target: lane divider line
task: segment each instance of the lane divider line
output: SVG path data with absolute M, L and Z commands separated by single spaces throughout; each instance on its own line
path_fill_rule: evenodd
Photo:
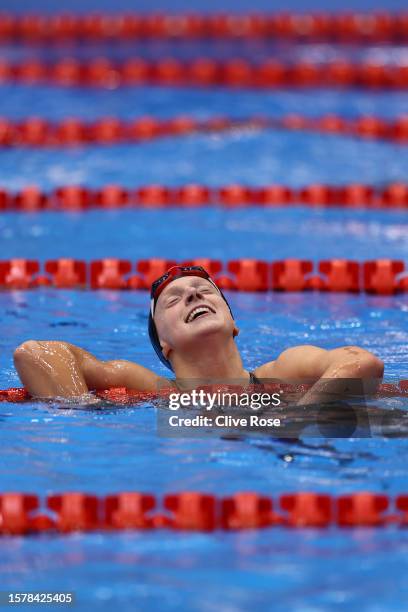
M 161 184 L 144 185 L 134 189 L 112 184 L 94 189 L 78 185 L 68 185 L 59 187 L 49 192 L 41 190 L 38 186 L 32 185 L 15 192 L 0 187 L 0 213 L 13 212 L 26 213 L 51 212 L 81 212 L 96 209 L 104 210 L 121 209 L 163 209 L 175 208 L 194 209 L 207 206 L 219 206 L 227 210 L 248 207 L 259 207 L 270 208 L 302 206 L 325 208 L 365 209 L 376 210 L 406 210 L 408 206 L 408 183 L 395 182 L 381 187 L 367 184 L 353 183 L 341 185 L 331 185 L 316 183 L 297 188 L 279 184 L 271 184 L 257 187 L 240 184 L 232 184 L 215 187 L 198 184 L 186 184 L 172 187 Z
M 219 530 L 229 531 L 268 528 L 300 528 L 325 529 L 334 527 L 349 528 L 384 528 L 388 526 L 403 528 L 408 525 L 408 494 L 392 495 L 365 491 L 335 496 L 324 493 L 304 491 L 282 494 L 274 498 L 254 492 L 240 492 L 224 497 L 197 491 L 184 491 L 157 496 L 149 493 L 134 491 L 119 492 L 101 497 L 93 494 L 75 491 L 52 494 L 42 497 L 35 494 L 23 492 L 0 492 L 0 536 L 25 536 L 44 533 L 65 534 L 75 532 L 103 531 L 112 533 L 120 530 L 144 531 L 156 529 L 208 532 Z
M 154 13 L 144 14 L 135 12 L 112 14 L 100 12 L 80 14 L 70 13 L 59 13 L 52 15 L 26 13 L 20 16 L 4 12 L 0 13 L 0 41 L 61 43 L 66 41 L 85 42 L 145 40 L 198 40 L 202 39 L 217 40 L 265 39 L 270 41 L 307 42 L 326 42 L 338 44 L 372 44 L 390 42 L 401 44 L 408 40 L 408 12 L 393 13 L 385 11 L 372 13 L 356 12 L 329 13 L 324 11 L 309 13 L 283 12 L 238 14 L 230 13 L 201 14 L 193 12 L 177 14 Z
M 148 403 L 161 397 L 166 399 L 170 393 L 174 392 L 174 388 L 168 389 L 163 389 L 160 393 L 142 392 L 123 387 L 113 387 L 95 391 L 96 396 L 100 398 L 116 404 L 123 405 L 143 403 Z M 374 398 L 408 397 L 408 380 L 401 379 L 397 384 L 389 383 L 380 384 Z M 0 389 L 0 402 L 19 403 L 34 401 L 33 399 L 25 388 Z M 296 386 L 283 383 L 271 383 L 265 382 L 263 388 L 265 392 L 273 393 L 278 392 L 305 393 L 312 385 L 305 384 Z
M 159 119 L 147 116 L 127 121 L 123 121 L 116 117 L 104 117 L 92 122 L 87 122 L 73 116 L 56 123 L 39 117 L 29 117 L 22 121 L 15 121 L 0 116 L 0 146 L 37 148 L 50 147 L 80 147 L 94 145 L 102 145 L 106 146 L 124 143 L 134 143 L 141 144 L 162 138 L 175 137 L 179 138 L 199 134 L 227 133 L 242 130 L 257 132 L 264 130 L 277 130 L 310 132 L 389 142 L 400 145 L 408 144 L 408 114 L 398 116 L 389 121 L 373 115 L 368 115 L 347 119 L 335 114 L 312 117 L 296 114 L 290 114 L 277 117 L 256 116 L 238 119 L 230 117 L 216 116 L 203 120 L 187 115 L 182 115 L 167 119 Z
M 162 138 L 175 137 L 179 138 L 202 133 L 227 133 L 242 130 L 257 132 L 268 130 L 300 131 L 349 137 L 367 140 L 388 142 L 399 145 L 408 145 L 408 114 L 399 116 L 389 121 L 376 116 L 368 115 L 347 119 L 335 114 L 324 115 L 319 117 L 310 117 L 298 114 L 289 114 L 279 117 L 256 116 L 238 119 L 222 116 L 215 116 L 204 120 L 200 120 L 188 115 L 177 116 L 169 119 L 158 119 L 154 117 L 146 116 L 124 121 L 116 117 L 105 117 L 89 122 L 73 117 L 55 123 L 39 117 L 29 117 L 22 122 L 0 117 L 0 147 L 33 148 L 58 147 L 110 146 L 125 143 L 141 144 Z
M 316 262 L 312 260 L 291 258 L 269 262 L 264 260 L 252 259 L 237 259 L 224 262 L 207 258 L 197 258 L 181 262 L 169 259 L 155 258 L 139 260 L 135 263 L 128 259 L 106 258 L 88 262 L 74 258 L 61 258 L 42 262 L 38 260 L 20 259 L 0 260 L 0 290 L 25 290 L 43 287 L 79 290 L 91 289 L 126 290 L 148 290 L 154 280 L 161 276 L 173 265 L 201 265 L 207 270 L 221 289 L 234 291 L 253 292 L 266 292 L 271 291 L 286 292 L 312 291 L 357 293 L 362 292 L 375 295 L 391 295 L 408 292 L 408 273 L 403 260 L 379 259 L 361 262 L 344 259 L 329 259 Z
M 187 62 L 171 57 L 158 60 L 147 60 L 140 57 L 132 57 L 122 63 L 112 61 L 103 57 L 92 59 L 85 63 L 68 57 L 52 63 L 34 59 L 16 63 L 5 60 L 0 61 L 0 84 L 10 82 L 28 85 L 49 84 L 66 87 L 98 87 L 113 90 L 123 86 L 152 85 L 170 87 L 220 87 L 236 89 L 251 88 L 261 91 L 283 88 L 305 89 L 310 88 L 366 88 L 372 90 L 406 90 L 408 86 L 408 65 L 386 64 L 372 60 L 356 63 L 341 59 L 327 63 L 317 63 L 302 61 L 289 64 L 275 59 L 269 59 L 256 64 L 241 58 L 234 58 L 224 61 L 203 57 Z

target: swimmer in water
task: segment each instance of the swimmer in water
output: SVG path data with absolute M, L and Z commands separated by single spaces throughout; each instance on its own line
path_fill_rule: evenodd
M 92 390 L 121 387 L 152 393 L 170 384 L 179 388 L 183 381 L 194 379 L 205 380 L 242 381 L 243 385 L 260 383 L 262 379 L 307 380 L 315 383 L 303 399 L 302 403 L 314 403 L 319 382 L 329 379 L 332 385 L 343 379 L 360 379 L 378 384 L 382 379 L 384 363 L 371 352 L 356 346 L 346 346 L 329 350 L 307 345 L 285 349 L 275 360 L 264 363 L 251 372 L 245 369 L 234 339 L 239 332 L 227 300 L 206 271 L 201 266 L 174 266 L 152 284 L 149 318 L 149 336 L 159 358 L 175 375 L 175 380 L 171 381 L 138 364 L 124 360 L 102 361 L 82 348 L 65 342 L 28 340 L 14 351 L 14 363 L 23 384 L 31 395 L 38 398 L 71 398 L 83 396 Z

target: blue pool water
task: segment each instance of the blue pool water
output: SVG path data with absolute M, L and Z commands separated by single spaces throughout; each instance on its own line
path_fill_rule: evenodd
M 222 610 L 247 610 L 255 604 L 279 610 L 330 609 L 398 610 L 407 597 L 405 573 L 408 538 L 405 530 L 308 530 L 292 532 L 274 528 L 260 533 L 198 535 L 170 533 L 104 534 L 3 539 L 0 572 L 4 589 L 75 590 L 81 611 L 92 605 L 104 611 L 118 605 L 128 611 L 140 606 L 150 610 L 217 610 L 222 595 Z M 177 490 L 196 490 L 227 494 L 246 489 L 274 495 L 289 491 L 310 490 L 337 494 L 368 489 L 394 495 L 406 489 L 406 439 L 305 439 L 296 443 L 258 436 L 233 442 L 219 439 L 165 439 L 156 436 L 156 411 L 151 405 L 97 411 L 39 403 L 21 405 L 1 404 L 0 417 L 2 433 L 2 490 L 29 490 L 43 494 L 63 490 L 82 490 L 101 494 L 124 490 L 152 491 L 158 495 Z M 300 343 L 311 343 L 326 347 L 355 342 L 373 350 L 385 360 L 388 381 L 405 376 L 408 358 L 407 303 L 401 298 L 301 295 L 274 295 L 232 294 L 231 303 L 241 329 L 239 344 L 246 366 L 252 367 L 275 356 L 282 348 Z M 1 294 L 1 309 L 5 315 L 1 345 L 1 387 L 19 384 L 11 363 L 12 346 L 31 336 L 54 339 L 61 338 L 84 346 L 102 358 L 129 358 L 163 373 L 146 338 L 146 293 L 86 292 L 46 291 Z M 406 399 L 396 401 L 399 408 L 408 408 Z
M 283 530 L 276 528 L 260 532 L 200 534 L 163 532 L 5 538 L 1 540 L 0 590 L 75 590 L 78 610 L 110 610 L 115 606 L 125 610 L 241 611 L 259 608 L 310 612 L 332 610 L 399 611 L 408 608 L 407 570 L 408 534 L 402 530 Z M 122 490 L 150 491 L 158 495 L 185 489 L 212 492 L 220 496 L 244 489 L 275 496 L 288 491 L 311 490 L 338 494 L 367 489 L 394 495 L 407 490 L 407 439 L 303 439 L 296 443 L 258 436 L 239 440 L 159 438 L 156 434 L 156 409 L 149 405 L 98 410 L 39 402 L 21 405 L 0 403 L 1 451 L 0 490 L 31 491 L 40 495 L 66 490 L 82 490 L 101 495 Z M 136 259 L 157 256 L 179 259 L 204 256 L 226 260 L 245 256 L 271 260 L 292 256 L 317 260 L 336 256 L 364 260 L 380 256 L 408 261 L 408 221 L 404 211 L 319 210 L 293 208 L 225 210 L 218 208 L 158 211 L 96 211 L 80 214 L 44 213 L 33 215 L 3 213 L 0 217 L 0 259 L 15 257 L 46 259 L 68 256 L 89 260 L 109 256 Z M 197 182 L 214 186 L 236 182 L 255 186 L 278 181 L 295 187 L 314 182 L 341 184 L 356 181 L 382 185 L 394 180 L 406 181 L 408 147 L 318 134 L 236 130 L 232 133 L 169 138 L 144 144 L 62 150 L 0 150 L 0 185 L 15 190 L 34 183 L 47 190 L 69 182 L 96 187 L 112 181 L 130 187 L 156 182 L 172 185 Z M 407 111 L 408 93 L 319 91 L 266 93 L 135 88 L 107 91 L 1 85 L 0 114 L 17 120 L 33 114 L 55 121 L 71 114 L 89 120 L 109 114 L 126 120 L 146 113 L 161 118 L 183 113 L 203 118 L 221 114 L 243 117 L 259 113 L 275 116 L 294 111 L 314 116 L 333 111 L 347 117 L 370 113 L 391 119 Z M 229 294 L 241 332 L 237 342 L 248 369 L 276 357 L 285 347 L 312 343 L 326 348 L 355 343 L 375 352 L 384 360 L 386 381 L 408 378 L 408 302 L 406 296 L 386 297 L 310 294 Z M 148 293 L 44 291 L 0 293 L 2 332 L 0 336 L 0 388 L 20 385 L 11 359 L 14 347 L 26 339 L 62 339 L 82 346 L 104 359 L 129 358 L 164 375 L 146 335 Z M 296 52 L 322 57 L 358 51 L 311 47 Z M 404 61 L 406 50 L 386 48 L 361 51 L 384 54 L 386 61 Z M 31 50 L 8 46 L 3 53 L 11 59 L 26 57 Z M 408 410 L 407 400 L 398 399 L 391 404 Z M 84 49 L 82 54 L 99 55 L 100 49 Z M 153 45 L 144 55 L 159 53 Z M 179 46 L 174 53 L 188 53 Z M 232 54 L 231 48 L 216 53 Z
M 3 539 L 0 573 L 3 589 L 75 590 L 81 610 L 93 605 L 108 610 L 115 604 L 132 611 L 136 603 L 146 609 L 214 610 L 222 593 L 223 610 L 246 610 L 256 604 L 281 610 L 330 609 L 398 610 L 407 596 L 405 574 L 408 540 L 405 530 L 283 531 L 277 528 L 258 533 L 195 535 L 156 533 Z M 304 439 L 296 443 L 258 436 L 237 441 L 214 439 L 165 439 L 156 436 L 156 411 L 151 405 L 95 411 L 52 404 L 1 404 L 2 458 L 1 490 L 30 490 L 42 494 L 63 490 L 82 490 L 101 494 L 124 490 L 152 491 L 158 495 L 177 490 L 196 490 L 226 494 L 247 489 L 274 495 L 289 491 L 310 490 L 337 494 L 368 489 L 394 495 L 406 489 L 406 439 Z M 246 366 L 252 367 L 275 356 L 282 348 L 300 343 L 311 343 L 326 347 L 355 342 L 374 351 L 386 361 L 387 380 L 395 380 L 405 375 L 408 358 L 407 303 L 402 298 L 308 295 L 275 295 L 231 294 L 231 303 L 241 329 L 239 344 Z M 66 340 L 84 346 L 102 358 L 127 357 L 163 373 L 146 338 L 146 293 L 46 291 L 0 294 L 4 323 L 1 344 L 1 387 L 19 384 L 10 359 L 13 346 L 31 336 Z M 392 403 L 408 409 L 406 399 Z

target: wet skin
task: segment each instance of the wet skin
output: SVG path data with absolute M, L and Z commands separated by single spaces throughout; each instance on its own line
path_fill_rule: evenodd
M 157 300 L 154 318 L 164 355 L 171 361 L 177 379 L 230 379 L 248 382 L 249 374 L 243 365 L 234 338 L 239 332 L 226 303 L 216 288 L 207 280 L 193 276 L 178 278 L 167 286 Z M 137 390 L 154 392 L 168 380 L 141 365 L 125 360 L 102 361 L 80 347 L 65 342 L 28 340 L 14 351 L 14 362 L 22 382 L 33 397 L 80 397 L 92 390 L 118 386 Z M 287 348 L 274 360 L 266 362 L 255 369 L 254 373 L 258 378 L 288 380 L 310 380 L 316 383 L 303 399 L 312 403 L 322 386 L 327 390 L 327 378 L 335 382 L 342 379 L 357 378 L 372 381 L 373 389 L 382 378 L 384 363 L 371 352 L 356 346 L 348 346 L 327 350 L 314 346 L 306 345 Z

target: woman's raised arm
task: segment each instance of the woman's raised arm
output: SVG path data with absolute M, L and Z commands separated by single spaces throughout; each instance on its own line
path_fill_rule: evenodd
M 142 391 L 157 391 L 159 382 L 163 379 L 150 370 L 132 362 L 123 360 L 103 361 L 81 348 L 65 342 L 51 341 L 39 341 L 29 340 L 20 345 L 14 352 L 14 363 L 23 385 L 33 397 L 75 397 L 80 396 L 94 389 L 101 389 L 117 386 L 123 386 Z

